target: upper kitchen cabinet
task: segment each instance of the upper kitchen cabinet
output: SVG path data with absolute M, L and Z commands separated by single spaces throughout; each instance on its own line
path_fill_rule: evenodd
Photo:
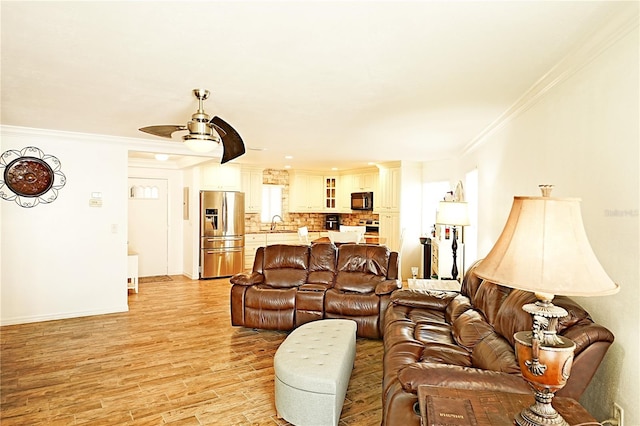
M 263 168 L 242 168 L 241 177 L 242 190 L 245 194 L 245 213 L 261 213 L 262 203 Z
M 400 205 L 402 185 L 401 178 L 401 167 L 380 167 L 379 172 L 379 186 L 378 197 L 374 197 L 375 210 L 382 212 L 398 212 L 400 209 Z
M 320 212 L 325 211 L 325 181 L 324 176 L 305 172 L 290 172 L 290 187 L 289 212 Z
M 378 188 L 378 181 L 379 177 L 377 172 L 365 172 L 363 173 L 357 173 L 352 175 L 352 192 L 376 192 Z
M 206 164 L 201 167 L 200 178 L 201 176 L 200 186 L 202 190 L 218 190 L 241 191 L 241 171 L 240 167 L 235 165 Z
M 339 204 L 338 193 L 338 178 L 335 176 L 324 176 L 324 211 L 331 212 L 338 211 Z
M 353 175 L 347 174 L 340 176 L 339 182 L 338 195 L 338 212 L 343 213 L 351 213 L 350 205 L 352 188 L 352 183 Z

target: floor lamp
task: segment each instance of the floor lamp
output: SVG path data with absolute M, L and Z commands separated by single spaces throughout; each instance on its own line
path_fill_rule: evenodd
M 441 201 L 438 206 L 438 210 L 436 216 L 436 224 L 441 225 L 448 225 L 453 227 L 452 254 L 453 252 L 452 280 L 457 280 L 458 275 L 457 260 L 457 250 L 458 246 L 457 241 L 457 226 L 464 226 L 469 225 L 468 206 L 467 202 L 447 201 Z
M 514 333 L 516 354 L 523 377 L 535 393 L 535 403 L 514 416 L 518 426 L 568 425 L 551 404 L 555 392 L 562 388 L 569 377 L 573 359 L 575 344 L 569 339 L 556 334 L 557 321 L 568 313 L 562 308 L 552 304 L 554 295 L 579 296 L 592 296 L 614 294 L 620 287 L 610 279 L 598 261 L 588 241 L 584 228 L 578 199 L 551 198 L 551 185 L 541 185 L 543 197 L 514 197 L 512 208 L 503 231 L 492 249 L 475 270 L 479 277 L 498 284 L 535 293 L 538 302 L 523 305 L 523 310 L 532 315 L 532 330 Z

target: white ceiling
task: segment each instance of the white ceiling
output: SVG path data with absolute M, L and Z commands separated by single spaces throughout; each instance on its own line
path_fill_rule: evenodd
M 375 1 L 109 2 L 1 2 L 1 124 L 155 140 L 160 148 L 179 143 L 138 132 L 139 127 L 160 124 L 186 124 L 198 104 L 190 91 L 200 86 L 213 92 L 204 109 L 230 123 L 242 136 L 249 151 L 235 163 L 259 163 L 265 166 L 321 169 L 363 167 L 366 163 L 399 160 L 432 160 L 454 156 L 509 108 L 520 96 L 616 12 L 624 2 L 600 1 L 472 1 Z

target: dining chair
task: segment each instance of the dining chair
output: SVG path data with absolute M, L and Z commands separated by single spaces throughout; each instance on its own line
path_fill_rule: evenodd
M 366 226 L 359 226 L 341 225 L 340 228 L 340 232 L 354 232 L 358 233 L 359 237 L 358 241 L 356 242 L 359 243 L 364 242 L 365 238 L 366 228 Z
M 308 228 L 309 227 L 305 226 L 303 227 L 299 227 L 298 230 L 298 235 L 300 243 L 304 244 L 309 245 L 309 233 Z
M 331 243 L 339 243 L 337 244 L 346 243 L 354 243 L 358 244 L 361 238 L 359 232 L 351 232 L 333 231 L 329 231 L 328 234 Z

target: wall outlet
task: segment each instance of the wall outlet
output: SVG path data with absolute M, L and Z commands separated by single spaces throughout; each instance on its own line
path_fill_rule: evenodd
M 623 423 L 624 415 L 624 411 L 620 405 L 614 402 L 613 407 L 613 419 L 617 421 L 617 426 L 624 426 L 624 421 Z

